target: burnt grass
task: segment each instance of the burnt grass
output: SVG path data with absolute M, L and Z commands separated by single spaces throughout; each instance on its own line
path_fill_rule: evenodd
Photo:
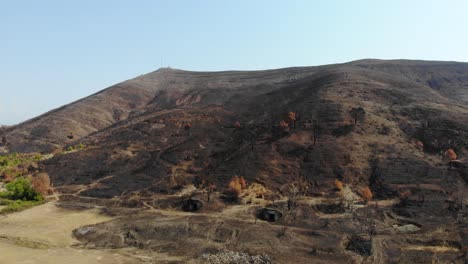
M 371 243 L 371 239 L 362 237 L 360 236 L 352 236 L 349 240 L 348 245 L 347 243 L 346 249 L 357 253 L 360 255 L 365 256 L 370 256 L 372 247 Z

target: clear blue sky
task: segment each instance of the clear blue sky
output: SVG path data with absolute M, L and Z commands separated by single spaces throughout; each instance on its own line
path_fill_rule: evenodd
M 326 64 L 366 58 L 394 59 L 394 58 L 468 61 L 468 0 L 380 0 L 305 1 L 245 0 L 226 1 L 218 0 L 176 0 L 158 1 L 78 0 L 74 1 L 54 0 L 0 0 L 0 124 L 14 124 L 122 81 L 166 66 L 191 70 L 257 69 Z

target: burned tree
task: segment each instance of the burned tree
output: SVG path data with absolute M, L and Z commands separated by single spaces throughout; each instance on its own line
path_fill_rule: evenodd
M 297 121 L 296 113 L 291 111 L 291 112 L 288 113 L 288 117 L 289 123 L 293 129 L 294 128 L 296 127 L 296 119 Z
M 207 188 L 207 200 L 209 204 L 211 196 L 211 195 L 216 189 L 216 185 L 212 183 L 213 184 L 209 184 Z
M 288 123 L 283 120 L 282 119 L 279 123 L 279 128 L 284 132 L 286 132 L 290 130 L 290 127 Z
M 370 239 L 371 241 L 372 239 L 376 234 L 377 236 L 377 226 L 374 220 L 371 220 L 369 224 L 367 230 L 368 235 Z
M 351 113 L 350 114 L 354 120 L 354 124 L 357 124 L 357 121 L 363 121 L 366 113 L 365 114 L 365 110 L 361 107 L 356 107 L 358 108 L 352 108 L 349 113 Z
M 186 130 L 189 137 L 191 134 L 190 129 L 192 128 L 192 124 L 190 123 L 185 123 L 183 127 L 185 131 Z
M 296 208 L 297 204 L 297 200 L 299 195 L 299 189 L 297 185 L 295 184 L 290 184 L 288 190 L 288 198 L 287 202 L 288 210 L 292 210 L 292 209 Z
M 464 200 L 466 187 L 464 183 L 461 179 L 459 179 L 457 180 L 457 184 L 456 199 L 457 207 L 459 210 L 463 210 L 464 208 Z
M 313 144 L 316 145 L 319 135 L 320 137 L 321 130 L 321 126 L 319 121 L 318 120 L 314 120 L 313 123 Z
M 253 149 L 254 151 L 254 147 L 256 143 L 259 136 L 259 135 L 254 129 L 250 129 L 248 130 L 247 139 L 250 145 L 252 151 Z

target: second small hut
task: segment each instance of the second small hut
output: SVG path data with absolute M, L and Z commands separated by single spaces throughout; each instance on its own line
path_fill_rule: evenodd
M 283 214 L 278 208 L 270 207 L 266 207 L 261 210 L 259 214 L 259 218 L 266 221 L 271 222 L 275 222 L 279 220 L 281 218 Z
M 191 197 L 183 202 L 182 209 L 183 210 L 187 212 L 195 212 L 201 210 L 202 206 L 203 208 L 203 204 L 202 200 L 197 197 Z

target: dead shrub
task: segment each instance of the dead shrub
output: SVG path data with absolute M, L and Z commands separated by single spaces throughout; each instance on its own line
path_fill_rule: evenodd
M 247 186 L 245 179 L 241 176 L 234 176 L 229 183 L 227 190 L 226 189 L 225 194 L 229 196 L 232 200 L 239 198 L 241 193 L 242 189 L 246 188 L 246 184 Z
M 336 180 L 335 178 L 334 183 L 335 188 L 339 190 L 340 191 L 342 191 L 344 187 L 343 183 L 339 180 L 337 178 Z
M 245 189 L 247 186 L 246 180 L 241 176 L 239 178 L 239 182 L 241 186 L 241 189 Z
M 421 150 L 424 150 L 424 146 L 423 142 L 419 141 L 416 141 L 416 146 L 419 150 L 423 151 Z
M 229 196 L 236 198 L 240 196 L 241 191 L 242 187 L 237 176 L 234 176 L 231 180 L 228 185 L 228 188 L 225 193 Z
M 184 129 L 187 130 L 191 129 L 192 125 L 191 123 L 185 123 L 184 125 Z
M 412 194 L 413 193 L 409 190 L 403 190 L 398 193 L 398 194 L 400 201 L 400 205 L 403 206 L 407 205 L 409 199 Z
M 451 149 L 449 149 L 445 152 L 445 156 L 448 160 L 453 161 L 451 160 L 455 160 L 457 159 L 457 155 L 454 150 L 450 148 Z
M 294 128 L 295 126 L 295 125 L 297 118 L 296 113 L 291 111 L 291 112 L 288 113 L 288 118 L 289 124 L 293 125 Z
M 408 199 L 412 194 L 410 190 L 403 190 L 405 191 L 401 191 L 398 193 L 399 197 L 401 200 Z
M 12 181 L 14 177 L 13 178 L 12 174 L 4 172 L 2 175 L 3 181 L 6 183 L 8 183 Z
M 364 201 L 368 202 L 372 200 L 373 196 L 373 194 L 371 190 L 368 186 L 364 187 L 363 187 L 360 192 L 361 196 L 364 200 Z
M 39 193 L 44 196 L 47 195 L 52 192 L 52 188 L 50 184 L 50 180 L 49 176 L 45 173 L 40 173 L 31 178 L 32 187 Z
M 279 125 L 280 129 L 286 132 L 290 130 L 289 124 L 286 122 L 282 120 L 283 121 L 280 121 Z

